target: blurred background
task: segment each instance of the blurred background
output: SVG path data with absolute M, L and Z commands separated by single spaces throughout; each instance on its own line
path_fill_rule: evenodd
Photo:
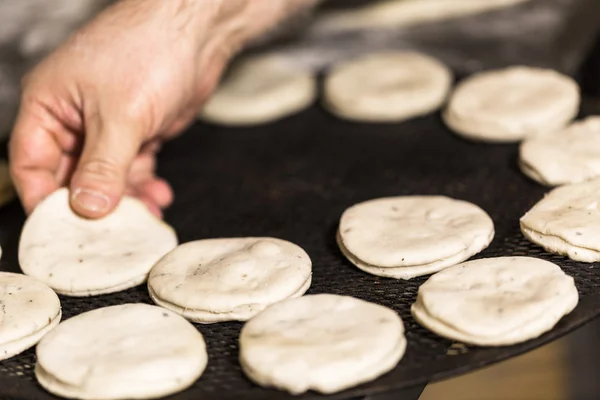
M 336 62 L 367 52 L 384 49 L 415 49 L 434 55 L 452 67 L 460 77 L 480 70 L 516 64 L 536 65 L 555 69 L 576 77 L 582 85 L 589 113 L 600 113 L 600 0 L 328 0 L 317 9 L 298 16 L 254 45 L 249 52 L 279 52 L 303 67 L 321 71 Z M 600 399 L 600 321 L 596 321 L 560 340 L 528 354 L 464 376 L 428 386 L 421 396 L 421 400 L 444 399 L 449 400 L 524 399 L 572 400 Z M 0 0 L 0 139 L 8 136 L 18 105 L 19 80 L 23 73 L 59 44 L 75 29 L 112 1 L 110 0 Z

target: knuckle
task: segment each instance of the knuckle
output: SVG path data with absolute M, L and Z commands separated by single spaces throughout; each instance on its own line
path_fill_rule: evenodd
M 116 162 L 108 159 L 94 158 L 82 164 L 80 172 L 85 178 L 106 183 L 111 183 L 119 180 L 122 176 L 120 165 Z

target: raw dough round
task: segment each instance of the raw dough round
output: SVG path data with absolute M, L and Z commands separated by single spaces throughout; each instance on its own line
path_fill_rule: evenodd
M 516 142 L 526 138 L 550 133 L 566 126 L 578 113 L 580 102 L 580 91 L 576 82 L 567 76 L 551 70 L 530 67 L 518 66 L 504 69 L 485 72 L 473 76 L 460 83 L 451 98 L 443 116 L 447 125 L 458 134 L 473 140 L 493 142 Z
M 98 309 L 78 315 L 62 323 L 42 340 L 37 347 L 37 361 L 35 372 L 39 383 L 49 392 L 62 397 L 78 399 L 108 400 L 125 399 L 142 399 L 163 397 L 189 388 L 202 375 L 207 363 L 207 354 L 203 337 L 194 326 L 178 315 L 158 307 L 142 304 L 126 304 Z
M 487 0 L 483 1 L 471 0 L 389 0 L 385 1 L 368 2 L 362 7 L 353 7 L 347 10 L 339 11 L 332 11 L 318 17 L 311 29 L 313 31 L 325 33 L 347 30 L 397 28 L 429 23 L 468 16 L 513 6 L 531 0 Z
M 355 265 L 366 272 L 376 275 L 399 279 L 410 279 L 414 277 L 429 274 L 459 263 L 486 248 L 494 237 L 494 225 L 490 217 L 480 208 L 470 203 L 441 196 L 405 196 L 377 199 L 358 204 L 345 211 L 341 218 L 338 234 L 338 243 L 343 254 Z
M 180 314 L 192 321 L 202 323 L 211 323 L 234 320 L 246 321 L 271 304 L 289 298 L 302 296 L 310 286 L 312 273 L 311 260 L 304 250 L 294 244 L 283 240 L 271 238 L 227 238 L 202 240 L 186 243 L 178 247 L 158 262 L 151 272 L 148 281 L 149 292 L 155 303 Z
M 595 179 L 587 182 L 559 187 L 553 190 L 542 199 L 520 219 L 521 230 L 528 239 L 544 248 L 549 252 L 567 256 L 573 260 L 585 262 L 595 262 L 600 261 L 600 179 Z
M 277 56 L 255 56 L 241 61 L 234 65 L 226 75 L 218 88 L 205 105 L 199 116 L 203 120 L 227 126 L 238 126 L 262 124 L 277 120 L 296 113 L 308 107 L 315 101 L 317 94 L 317 85 L 316 78 L 309 72 L 296 68 Z
M 31 278 L 24 275 L 5 272 L 0 272 L 0 303 L 2 307 L 2 313 L 0 313 L 0 360 L 8 359 L 34 346 L 37 342 L 60 322 L 61 316 L 61 306 L 57 295 L 47 286 Z
M 433 112 L 440 107 L 446 99 L 452 83 L 452 75 L 448 68 L 430 56 L 413 52 L 390 52 L 370 55 L 338 65 L 331 70 L 325 81 L 324 94 L 324 104 L 333 113 L 343 118 L 351 120 L 379 122 L 398 122 Z
M 21 236 L 19 247 L 19 261 L 23 272 L 47 284 L 58 293 L 71 296 L 89 296 L 116 292 L 139 285 L 145 281 L 152 266 L 165 254 L 177 245 L 177 236 L 172 228 L 151 214 L 143 203 L 131 197 L 124 197 L 114 212 L 101 220 L 89 220 L 80 217 L 73 212 L 69 204 L 69 191 L 63 188 L 53 193 L 38 205 L 26 221 Z
M 548 331 L 565 315 L 569 314 L 578 303 L 578 294 L 573 278 L 565 274 L 557 265 L 544 260 L 527 257 L 499 257 L 470 261 L 447 269 L 434 275 L 419 288 L 417 300 L 411 309 L 413 316 L 420 324 L 441 336 L 473 345 L 488 346 L 498 346 L 511 345 L 535 338 Z
M 250 379 L 262 386 L 279 388 L 298 395 L 311 389 L 326 394 L 337 392 L 375 379 L 393 369 L 403 356 L 406 346 L 403 323 L 397 313 L 385 307 L 350 297 L 327 294 L 318 294 L 284 301 L 271 306 L 253 318 L 243 327 L 240 337 L 240 362 L 244 371 Z
M 600 117 L 594 116 L 573 124 L 561 131 L 524 141 L 520 148 L 520 156 L 519 165 L 523 173 L 543 185 L 554 186 L 572 183 L 577 183 L 592 179 L 600 176 Z

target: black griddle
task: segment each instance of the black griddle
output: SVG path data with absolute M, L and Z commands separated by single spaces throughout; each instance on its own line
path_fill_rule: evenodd
M 205 238 L 247 236 L 272 236 L 292 241 L 305 249 L 313 260 L 314 274 L 310 293 L 332 293 L 350 295 L 390 307 L 400 314 L 406 325 L 408 344 L 406 355 L 393 371 L 375 381 L 326 398 L 348 399 L 421 385 L 429 381 L 446 378 L 515 356 L 558 338 L 588 322 L 600 314 L 600 265 L 572 262 L 563 257 L 551 255 L 524 239 L 519 230 L 518 220 L 547 190 L 527 179 L 516 168 L 517 145 L 477 144 L 460 139 L 446 129 L 437 114 L 400 124 L 384 125 L 350 123 L 336 119 L 316 106 L 298 115 L 266 126 L 243 129 L 229 129 L 197 124 L 187 134 L 167 145 L 160 159 L 160 174 L 171 182 L 177 195 L 175 203 L 166 214 L 166 220 L 176 228 L 182 242 Z M 574 277 L 581 297 L 579 306 L 550 332 L 537 339 L 515 346 L 499 348 L 467 347 L 436 336 L 415 323 L 410 314 L 410 306 L 415 300 L 418 288 L 427 277 L 404 281 L 375 277 L 362 272 L 346 261 L 336 246 L 335 235 L 338 220 L 344 209 L 358 202 L 378 197 L 415 194 L 448 196 L 473 202 L 488 212 L 494 220 L 497 234 L 490 247 L 477 257 L 528 255 L 553 261 Z M 290 399 L 285 392 L 260 388 L 244 378 L 237 361 L 237 339 L 242 323 L 197 325 L 207 341 L 209 361 L 205 374 L 192 388 L 171 398 L 201 400 Z M 35 382 L 33 371 L 35 360 L 34 350 L 0 363 L 0 399 L 51 399 Z M 17 203 L 0 210 L 0 243 L 4 251 L 0 270 L 19 271 L 16 254 L 18 237 L 24 216 Z M 65 319 L 94 308 L 130 302 L 150 303 L 146 286 L 115 294 L 88 298 L 61 298 Z M 298 399 L 325 398 L 314 393 L 308 393 Z

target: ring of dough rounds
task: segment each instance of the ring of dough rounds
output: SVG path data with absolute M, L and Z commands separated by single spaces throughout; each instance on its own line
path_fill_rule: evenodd
M 449 268 L 433 276 L 419 288 L 417 300 L 411 308 L 412 315 L 418 323 L 435 333 L 449 339 L 480 346 L 502 346 L 511 345 L 535 338 L 552 329 L 563 316 L 569 314 L 578 304 L 578 293 L 572 277 L 568 276 L 556 265 L 544 260 L 526 257 L 499 257 L 472 261 Z
M 255 56 L 241 61 L 234 65 L 225 76 L 220 85 L 207 102 L 200 113 L 199 118 L 209 122 L 227 126 L 257 125 L 272 122 L 299 112 L 308 107 L 314 102 L 317 96 L 317 81 L 312 73 L 296 68 L 277 56 Z
M 57 326 L 62 317 L 60 301 L 55 293 L 44 284 L 24 275 L 5 272 L 0 272 L 0 301 L 3 306 L 3 311 L 0 317 L 0 360 L 5 360 L 23 352 L 38 343 L 40 339 Z
M 304 250 L 292 243 L 274 238 L 225 238 L 200 240 L 181 245 L 161 259 L 151 271 L 148 282 L 149 293 L 156 304 L 173 311 L 194 322 L 201 323 L 212 323 L 235 320 L 246 321 L 270 305 L 281 300 L 302 296 L 311 285 L 312 267 L 311 260 Z
M 404 355 L 406 344 L 403 322 L 396 312 L 385 307 L 350 297 L 327 294 L 319 294 L 286 300 L 272 305 L 245 324 L 240 335 L 240 364 L 248 377 L 261 386 L 278 388 L 294 394 L 300 394 L 312 389 L 324 394 L 334 393 L 375 379 L 393 369 Z
M 558 187 L 548 194 L 528 211 L 520 220 L 521 231 L 530 241 L 542 247 L 548 252 L 566 256 L 573 260 L 583 262 L 595 262 L 600 261 L 600 245 L 597 238 L 600 237 L 600 211 L 597 207 L 600 203 L 600 177 L 586 182 Z
M 177 238 L 173 228 L 152 215 L 143 203 L 131 197 L 125 196 L 114 211 L 106 217 L 96 220 L 90 220 L 80 217 L 73 212 L 69 204 L 69 191 L 63 188 L 56 191 L 40 203 L 26 221 L 21 236 L 19 247 L 19 262 L 24 273 L 46 284 L 60 294 L 71 296 L 90 296 L 116 292 L 140 285 L 146 281 L 149 271 L 158 260 L 177 245 Z
M 572 78 L 551 70 L 520 66 L 484 72 L 475 75 L 460 83 L 452 95 L 443 115 L 444 122 L 456 133 L 471 140 L 493 142 L 516 142 L 526 138 L 547 134 L 565 127 L 578 113 L 580 102 L 580 90 L 577 84 Z
M 377 122 L 400 122 L 411 118 L 428 114 L 440 108 L 448 96 L 453 78 L 449 69 L 440 62 L 430 56 L 414 52 L 389 52 L 370 55 L 335 66 L 326 77 L 324 89 L 324 104 L 334 115 L 351 120 Z
M 534 180 L 544 185 L 553 186 L 583 182 L 600 176 L 600 117 L 596 116 L 574 123 L 562 130 L 536 138 L 526 140 L 520 145 L 519 164 L 522 172 Z
M 196 328 L 183 318 L 176 314 L 158 307 L 142 304 L 126 304 L 98 309 L 78 315 L 61 324 L 41 341 L 37 348 L 37 361 L 35 372 L 38 382 L 49 392 L 62 397 L 78 399 L 103 400 L 160 398 L 187 389 L 202 375 L 207 363 L 206 345 L 203 338 Z
M 381 198 L 360 203 L 346 210 L 342 216 L 337 236 L 337 241 L 341 251 L 348 260 L 360 269 L 370 274 L 398 279 L 408 279 L 436 272 L 461 262 L 478 253 L 487 247 L 494 237 L 494 225 L 490 217 L 480 208 L 470 203 L 441 196 L 400 196 L 402 197 Z

